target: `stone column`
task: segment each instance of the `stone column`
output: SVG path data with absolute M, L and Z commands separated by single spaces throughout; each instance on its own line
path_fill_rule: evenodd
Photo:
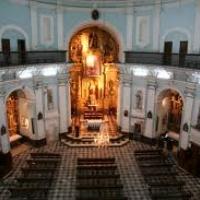
M 156 118 L 155 113 L 155 98 L 156 84 L 156 80 L 152 78 L 151 77 L 148 81 L 147 86 L 147 95 L 146 100 L 147 98 L 146 105 L 146 113 L 145 126 L 144 137 L 152 139 L 155 138 L 155 133 L 154 122 Z
M 122 105 L 121 121 L 121 125 L 122 131 L 123 132 L 129 133 L 130 131 L 130 124 L 131 112 L 130 107 L 131 91 L 131 74 L 125 74 L 123 75 L 122 84 L 122 89 L 121 93 L 122 99 L 121 105 Z
M 34 87 L 35 91 L 36 107 L 36 116 L 37 134 L 37 140 L 42 140 L 46 138 L 45 123 L 45 112 L 44 97 L 43 86 L 42 77 L 35 77 Z
M 67 94 L 66 92 L 67 98 L 67 126 L 68 128 L 71 127 L 71 98 L 70 89 L 69 74 L 67 77 L 67 81 L 66 85 L 67 91 L 66 90 Z
M 3 154 L 8 154 L 10 151 L 10 145 L 8 129 L 7 125 L 7 121 L 6 104 L 6 100 L 4 94 L 5 96 L 4 92 L 4 88 L 0 87 L 0 138 L 1 146 L 1 150 Z
M 59 78 L 58 76 L 58 98 L 59 102 L 58 100 L 59 112 L 59 128 L 60 134 L 63 133 L 69 132 L 68 131 L 67 114 L 67 91 L 66 80 L 66 76 L 65 74 L 61 74 Z
M 121 127 L 122 119 L 122 103 L 123 97 L 122 99 L 123 95 L 122 97 L 123 91 L 123 86 L 122 88 L 123 84 L 121 79 L 120 77 L 118 88 L 118 98 L 117 102 L 118 100 L 117 105 L 117 123 L 118 127 Z
M 180 138 L 180 148 L 184 150 L 186 150 L 189 146 L 189 140 L 190 130 L 192 114 L 193 107 L 194 95 L 195 87 L 194 85 L 190 85 L 185 88 L 185 101 L 183 106 L 184 106 L 182 114 L 182 124 Z

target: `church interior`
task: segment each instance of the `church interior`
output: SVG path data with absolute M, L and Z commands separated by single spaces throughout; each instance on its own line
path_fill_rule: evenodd
M 5 200 L 123 200 L 174 200 L 200 200 L 200 194 L 200 7 L 200 0 L 108 0 L 5 0 L 0 2 L 0 165 L 0 199 Z

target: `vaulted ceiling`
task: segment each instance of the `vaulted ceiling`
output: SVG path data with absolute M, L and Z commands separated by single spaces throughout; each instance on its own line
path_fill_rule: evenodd
M 43 3 L 65 6 L 70 7 L 75 7 L 94 8 L 120 8 L 133 6 L 132 7 L 148 6 L 158 4 L 167 4 L 177 2 L 181 2 L 186 0 L 26 0 L 29 1 Z

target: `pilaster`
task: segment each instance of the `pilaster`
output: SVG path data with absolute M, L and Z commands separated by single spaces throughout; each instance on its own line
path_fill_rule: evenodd
M 37 7 L 36 3 L 35 3 L 31 1 L 30 3 L 30 7 L 31 23 L 32 39 L 32 49 L 36 49 L 36 47 L 38 44 L 38 30 L 37 15 Z
M 133 31 L 134 15 L 134 11 L 132 6 L 130 5 L 131 6 L 127 8 L 127 12 L 126 25 L 127 38 L 126 45 L 126 49 L 128 50 L 132 50 L 133 48 Z
M 43 84 L 42 77 L 38 76 L 36 77 L 34 77 L 34 88 L 35 92 L 36 106 L 36 115 L 37 133 L 37 140 L 41 140 L 46 138 L 45 125 L 45 112 L 44 99 Z
M 161 7 L 161 3 L 160 1 L 162 0 L 156 0 L 155 9 L 154 16 L 153 21 L 154 19 L 153 28 L 153 50 L 157 52 L 159 52 L 160 44 L 160 15 Z
M 9 153 L 10 149 L 9 133 L 8 132 L 7 122 L 6 115 L 7 117 L 6 108 L 6 104 L 4 88 L 2 87 L 0 87 L 0 134 L 1 150 L 3 154 L 5 154 Z
M 67 127 L 70 127 L 71 125 L 71 99 L 70 86 L 69 75 L 68 73 L 66 78 L 67 82 L 66 84 L 67 92 Z
M 129 74 L 123 74 L 122 83 L 122 92 L 121 90 L 122 100 L 121 105 L 122 105 L 121 122 L 121 124 L 122 132 L 126 132 L 126 133 L 130 132 L 130 124 L 131 112 L 130 108 L 131 94 L 132 76 Z
M 63 26 L 64 28 L 63 17 L 63 8 L 59 6 L 57 8 L 57 23 L 58 39 L 58 48 L 59 50 L 63 50 L 65 49 L 64 44 L 64 33 Z
M 193 53 L 199 53 L 200 49 L 200 30 L 199 32 L 200 28 L 200 1 L 198 0 L 194 3 L 196 3 L 195 15 L 194 26 L 193 45 Z
M 192 86 L 187 86 L 184 91 L 185 95 L 184 109 L 182 115 L 182 124 L 180 138 L 180 148 L 186 150 L 189 146 L 189 138 L 191 127 L 191 122 L 193 106 L 194 96 L 195 89 L 196 89 L 194 85 L 190 85 Z
M 67 114 L 67 103 L 68 105 L 67 98 L 67 87 L 66 74 L 59 74 L 58 81 L 58 92 L 59 114 L 59 131 L 60 133 L 64 133 L 68 132 Z
M 157 84 L 155 79 L 153 78 L 149 78 L 147 82 L 147 95 L 146 100 L 147 98 L 146 105 L 146 112 L 145 127 L 144 136 L 151 139 L 155 138 L 155 130 L 154 126 L 156 117 L 155 116 L 155 96 L 156 88 Z

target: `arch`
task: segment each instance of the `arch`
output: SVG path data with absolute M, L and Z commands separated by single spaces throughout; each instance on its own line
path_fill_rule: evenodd
M 177 122 L 179 126 L 178 126 L 179 131 L 175 130 L 175 131 L 172 129 L 173 132 L 180 133 L 181 133 L 181 129 L 183 121 L 183 112 L 185 103 L 185 99 L 183 94 L 180 90 L 175 87 L 171 86 L 170 87 L 168 86 L 169 87 L 164 87 L 156 94 L 155 105 L 155 111 L 157 118 L 155 122 L 155 130 L 157 135 L 163 132 L 159 132 L 162 131 L 164 126 L 164 130 L 168 130 L 167 123 L 168 125 L 168 118 L 167 120 L 168 113 L 167 115 L 166 108 L 168 109 L 168 105 L 167 107 L 165 105 L 161 107 L 162 103 L 164 103 L 163 100 L 164 99 L 170 95 L 172 94 L 171 91 L 173 92 L 173 91 L 177 93 L 181 98 L 182 103 L 181 110 L 178 111 L 181 111 L 181 116 L 179 116 L 180 121 L 178 122 Z M 170 93 L 168 94 L 165 93 L 169 91 L 170 91 Z M 180 136 L 179 138 L 179 143 L 180 141 Z M 163 116 L 160 118 L 158 117 Z M 164 116 L 163 114 L 164 112 Z
M 34 101 L 35 101 L 35 96 L 34 91 L 30 88 L 26 86 L 19 86 L 15 87 L 11 89 L 7 92 L 5 96 L 5 100 L 7 100 L 7 99 L 11 94 L 13 92 L 17 90 L 22 90 L 24 93 L 27 99 Z
M 88 22 L 88 21 L 83 22 L 72 29 L 69 34 L 67 40 L 66 38 L 67 49 L 68 49 L 71 38 L 77 33 L 83 29 L 88 28 L 94 26 L 96 26 L 106 31 L 111 34 L 117 43 L 118 43 L 119 47 L 119 61 L 122 62 L 124 61 L 123 46 L 124 43 L 123 42 L 122 36 L 113 25 L 107 22 L 104 22 L 100 20 L 101 21 L 95 22 L 97 21 L 92 21 Z
M 161 38 L 160 48 L 160 52 L 162 52 L 164 48 L 164 43 L 166 38 L 169 34 L 173 32 L 177 32 L 182 33 L 186 35 L 188 39 L 188 53 L 192 52 L 191 51 L 192 43 L 190 30 L 189 32 L 187 29 L 181 27 L 177 27 L 175 28 L 174 28 L 167 30 L 163 36 Z
M 164 91 L 171 89 L 172 90 L 176 91 L 178 94 L 179 92 L 179 94 L 181 97 L 183 101 L 183 106 L 185 103 L 185 98 L 182 92 L 177 88 L 173 86 L 168 87 L 170 86 L 165 86 L 167 87 L 162 87 L 161 91 L 160 89 L 158 93 L 156 93 L 156 103 L 155 101 L 156 105 L 158 103 L 158 99 Z
M 24 36 L 26 43 L 26 49 L 29 50 L 29 38 L 27 33 L 20 27 L 16 25 L 11 24 L 9 25 L 3 26 L 0 30 L 0 39 L 2 39 L 3 34 L 8 30 L 14 30 L 20 33 Z M 1 47 L 2 48 L 0 44 L 0 51 L 2 50 Z

